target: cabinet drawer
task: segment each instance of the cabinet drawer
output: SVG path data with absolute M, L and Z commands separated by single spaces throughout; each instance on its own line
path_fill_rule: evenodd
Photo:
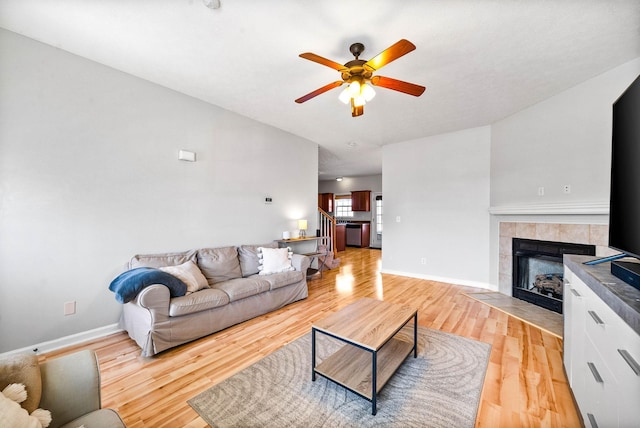
M 587 298 L 585 306 L 585 333 L 592 341 L 594 345 L 600 352 L 606 361 L 612 361 L 613 352 L 615 351 L 616 341 L 616 332 L 619 325 L 617 315 L 601 300 L 595 296 Z
M 616 381 L 599 353 L 591 340 L 587 337 L 585 340 L 585 353 L 586 363 L 582 365 L 581 370 L 584 377 L 584 402 L 580 408 L 586 427 L 613 427 L 618 426 L 618 405 L 617 401 L 618 393 Z
M 589 293 L 593 293 L 586 284 L 584 284 L 574 273 L 567 269 L 565 271 L 565 278 L 569 285 L 579 294 L 583 297 L 588 297 Z
M 615 345 L 611 350 L 611 362 L 610 367 L 614 375 L 618 381 L 618 396 L 617 394 L 619 426 L 624 427 L 640 426 L 640 336 L 622 320 L 619 320 L 615 337 Z
M 585 306 L 584 297 L 569 279 L 564 286 L 564 310 L 563 308 L 564 319 L 563 361 L 570 386 L 576 391 L 576 380 L 575 367 L 584 361 L 584 344 Z
M 621 320 L 616 328 L 615 341 L 615 358 L 612 359 L 617 362 L 614 366 L 615 373 L 619 379 L 627 378 L 636 379 L 640 385 L 640 336 L 634 330 Z M 640 399 L 640 390 L 638 396 Z
M 602 300 L 595 298 L 588 299 L 586 306 L 587 314 L 585 325 L 585 331 L 591 339 L 603 358 L 609 365 L 615 378 L 620 381 L 630 377 L 640 379 L 640 336 L 629 326 L 608 306 Z

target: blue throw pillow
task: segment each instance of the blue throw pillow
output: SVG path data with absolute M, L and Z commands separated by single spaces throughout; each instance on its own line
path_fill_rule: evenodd
M 185 296 L 187 289 L 186 284 L 176 277 L 170 274 L 154 268 L 144 267 L 139 267 L 125 272 L 121 274 L 112 281 L 109 288 L 115 295 L 116 300 L 121 303 L 127 303 L 135 298 L 142 289 L 153 284 L 162 284 L 169 288 L 171 297 Z

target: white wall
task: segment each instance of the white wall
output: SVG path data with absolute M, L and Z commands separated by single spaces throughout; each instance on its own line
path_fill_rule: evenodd
M 612 104 L 640 73 L 640 58 L 622 65 L 493 124 L 491 146 L 491 209 L 515 210 L 521 214 L 504 214 L 491 216 L 491 283 L 498 284 L 499 221 L 558 223 L 608 224 L 607 210 L 609 199 Z M 566 184 L 571 185 L 571 193 L 565 194 L 562 187 Z M 538 196 L 538 187 L 545 187 L 544 196 Z M 606 210 L 603 215 L 592 207 L 602 207 Z M 505 294 L 510 294 L 511 290 L 501 289 Z
M 323 180 L 318 182 L 318 192 L 323 193 L 333 193 L 337 195 L 350 193 L 355 190 L 370 190 L 373 192 L 382 192 L 382 174 L 377 175 L 368 175 L 360 177 L 344 177 L 342 181 L 330 180 Z
M 492 124 L 491 161 L 491 207 L 532 204 L 595 202 L 608 201 L 609 195 L 612 104 L 640 72 L 640 59 L 636 59 L 585 82 L 502 120 Z M 571 194 L 565 194 L 562 187 L 566 184 L 571 185 Z M 538 196 L 538 187 L 545 187 L 544 196 Z
M 206 246 L 260 243 L 279 238 L 282 230 L 295 230 L 297 217 L 316 217 L 317 172 L 317 144 L 260 123 L 15 34 L 0 29 L 0 262 L 0 353 L 117 323 L 121 308 L 107 287 L 133 254 L 184 250 Z M 176 160 L 179 148 L 197 152 L 197 163 Z M 77 315 L 63 316 L 64 302 L 77 301 Z M 271 206 L 263 203 L 266 196 L 274 198 Z
M 385 227 L 383 257 L 383 272 L 445 281 L 454 283 L 489 287 L 489 168 L 491 131 L 488 126 L 383 146 L 383 182 Z M 420 264 L 423 257 L 426 264 Z

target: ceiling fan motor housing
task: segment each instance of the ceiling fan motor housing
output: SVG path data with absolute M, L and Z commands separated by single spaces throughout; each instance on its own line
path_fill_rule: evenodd
M 365 68 L 364 65 L 367 62 L 364 60 L 355 59 L 348 62 L 343 65 L 349 69 L 342 72 L 341 75 L 342 79 L 346 82 L 349 82 L 353 76 L 360 76 L 365 79 L 370 79 L 372 76 L 372 72 Z
M 356 80 L 360 81 L 363 79 L 369 80 L 372 75 L 371 71 L 364 67 L 364 65 L 367 61 L 359 59 L 359 56 L 364 52 L 365 48 L 362 43 L 354 43 L 349 47 L 350 52 L 354 55 L 355 59 L 348 62 L 343 65 L 349 69 L 342 72 L 341 75 L 342 79 L 347 83 L 351 83 L 354 79 L 351 78 L 357 76 L 362 77 Z
M 365 49 L 364 45 L 361 43 L 355 43 L 351 45 L 349 49 L 351 53 L 356 57 L 356 61 Z

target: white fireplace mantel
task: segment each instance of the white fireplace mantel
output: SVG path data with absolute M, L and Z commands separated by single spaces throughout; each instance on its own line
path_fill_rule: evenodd
M 489 213 L 493 215 L 609 215 L 609 201 L 604 202 L 584 202 L 540 204 L 515 205 L 505 206 L 493 206 L 489 208 Z

